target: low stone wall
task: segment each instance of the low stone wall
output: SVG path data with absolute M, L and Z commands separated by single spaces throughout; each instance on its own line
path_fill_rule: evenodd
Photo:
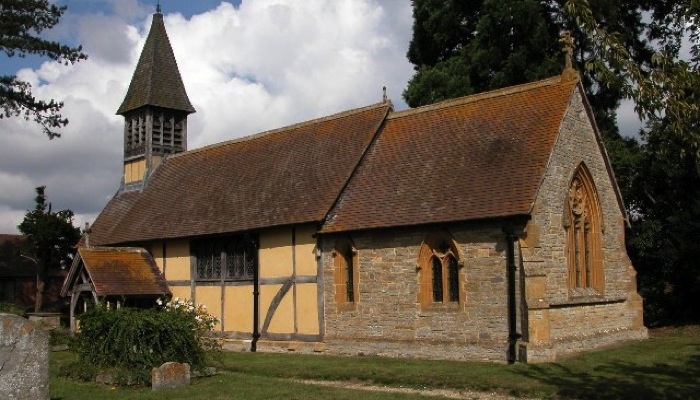
M 394 341 L 372 340 L 361 341 L 355 340 L 328 340 L 326 353 L 331 354 L 355 356 L 359 355 L 436 360 L 475 361 L 483 361 L 506 362 L 507 358 L 507 342 L 487 342 L 461 343 L 445 341 L 441 343 L 435 342 L 429 343 L 418 341 Z
M 562 338 L 558 338 L 547 342 L 535 344 L 523 343 L 519 345 L 518 359 L 522 362 L 534 363 L 543 362 L 552 362 L 589 351 L 593 350 L 613 347 L 618 346 L 627 342 L 648 339 L 648 332 L 646 328 L 620 328 Z
M 6 314 L 0 314 L 0 398 L 11 400 L 44 400 L 49 398 L 49 332 L 39 328 L 36 324 L 16 315 Z

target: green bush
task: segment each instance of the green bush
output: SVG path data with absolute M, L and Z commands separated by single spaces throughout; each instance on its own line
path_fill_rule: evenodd
M 72 339 L 71 333 L 69 329 L 59 327 L 49 330 L 49 346 L 65 345 L 69 345 Z
M 169 361 L 188 363 L 194 368 L 204 367 L 205 361 L 205 343 L 202 338 L 203 330 L 201 325 L 192 313 L 169 309 L 162 310 L 152 309 L 145 310 L 125 308 L 114 310 L 105 310 L 99 306 L 80 316 L 80 331 L 74 348 L 79 358 L 78 363 L 95 366 L 102 370 L 130 370 L 138 380 L 148 380 L 152 368 Z M 76 367 L 80 372 L 79 376 L 85 375 L 87 369 Z
M 5 313 L 14 314 L 22 317 L 26 317 L 25 316 L 24 310 L 17 306 L 11 303 L 0 302 L 0 313 Z

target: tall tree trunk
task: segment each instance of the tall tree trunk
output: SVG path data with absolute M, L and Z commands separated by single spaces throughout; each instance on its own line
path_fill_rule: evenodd
M 37 265 L 37 273 L 36 292 L 35 305 L 34 312 L 41 312 L 45 290 L 46 283 L 48 276 L 48 269 L 46 263 L 40 261 Z

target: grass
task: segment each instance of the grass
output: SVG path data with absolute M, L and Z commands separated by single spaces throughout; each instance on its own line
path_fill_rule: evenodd
M 290 381 L 289 379 L 304 379 L 364 382 L 397 387 L 466 389 L 496 391 L 513 395 L 550 399 L 574 398 L 579 399 L 679 399 L 700 398 L 700 327 L 693 326 L 680 329 L 655 331 L 651 339 L 611 349 L 586 354 L 556 363 L 507 365 L 494 363 L 411 360 L 374 357 L 342 357 L 294 354 L 238 353 L 224 353 L 219 368 L 224 374 L 212 377 L 193 380 L 193 385 L 184 389 L 152 393 L 149 388 L 112 388 L 107 386 L 77 382 L 55 376 L 59 365 L 75 359 L 71 353 L 54 353 L 52 360 L 51 399 L 226 399 L 230 398 L 245 399 L 400 399 L 427 398 L 419 395 L 359 391 L 347 389 L 315 386 Z

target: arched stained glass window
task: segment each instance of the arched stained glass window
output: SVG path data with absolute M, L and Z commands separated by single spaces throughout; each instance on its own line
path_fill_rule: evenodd
M 585 292 L 588 288 L 601 293 L 603 289 L 603 264 L 601 243 L 602 239 L 602 225 L 600 208 L 596 191 L 590 174 L 585 165 L 581 164 L 577 169 L 570 183 L 566 203 L 566 210 L 564 225 L 567 232 L 567 248 L 568 278 L 569 288 L 574 291 Z

